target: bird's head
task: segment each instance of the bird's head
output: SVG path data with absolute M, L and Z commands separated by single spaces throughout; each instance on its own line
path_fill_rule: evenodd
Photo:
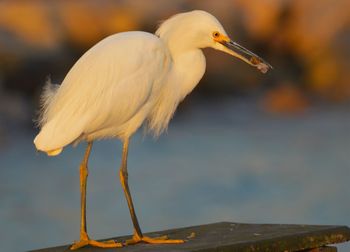
M 188 12 L 178 14 L 164 21 L 156 32 L 157 35 L 166 42 L 173 53 L 180 53 L 190 49 L 210 47 L 224 52 L 236 57 L 253 66 L 259 69 L 261 72 L 265 73 L 273 67 L 260 57 L 232 40 L 227 34 L 223 27 L 220 23 L 214 16 L 207 12 L 199 10 Z

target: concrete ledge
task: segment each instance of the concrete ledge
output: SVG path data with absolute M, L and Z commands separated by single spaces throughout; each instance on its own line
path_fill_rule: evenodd
M 167 235 L 173 239 L 186 239 L 187 243 L 174 245 L 160 245 L 140 244 L 128 246 L 122 248 L 102 249 L 91 247 L 87 247 L 80 250 L 87 252 L 98 251 L 139 252 L 220 252 L 227 252 L 231 251 L 246 252 L 286 252 L 300 251 L 325 252 L 333 252 L 338 250 L 334 247 L 327 247 L 327 245 L 345 242 L 350 240 L 350 229 L 345 226 L 329 226 L 307 225 L 258 224 L 247 224 L 224 222 L 162 231 L 149 233 L 147 235 L 152 236 Z M 69 245 L 62 246 L 37 250 L 35 252 L 58 252 L 69 251 Z M 114 238 L 118 241 L 123 241 L 132 236 L 126 236 Z

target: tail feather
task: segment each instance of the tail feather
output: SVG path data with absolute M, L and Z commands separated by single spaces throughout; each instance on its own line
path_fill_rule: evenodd
M 39 135 L 43 134 L 42 133 L 42 130 L 44 126 L 47 122 L 48 121 L 48 117 L 47 116 L 50 105 L 51 104 L 56 93 L 60 86 L 61 85 L 55 84 L 53 84 L 50 77 L 47 77 L 46 84 L 44 85 L 42 93 L 40 99 L 40 108 L 39 110 L 37 119 L 35 121 L 37 125 L 41 130 L 34 140 L 34 144 L 35 144 L 37 149 L 40 150 L 45 151 L 50 156 L 54 156 L 60 154 L 63 148 L 60 148 L 52 150 L 44 150 L 39 147 L 38 142 Z
M 60 154 L 62 150 L 66 145 L 70 144 L 76 140 L 82 134 L 84 126 L 86 122 L 85 118 L 83 117 L 79 120 L 72 120 L 76 122 L 71 125 L 66 123 L 66 122 L 64 113 L 61 113 L 53 119 L 43 125 L 39 133 L 34 140 L 34 144 L 37 150 L 45 152 L 50 156 L 54 156 Z
M 60 86 L 59 84 L 53 84 L 50 77 L 47 78 L 47 79 L 40 98 L 40 108 L 38 117 L 36 121 L 38 127 L 42 128 L 43 126 L 47 121 L 47 115 L 48 109 L 56 93 Z

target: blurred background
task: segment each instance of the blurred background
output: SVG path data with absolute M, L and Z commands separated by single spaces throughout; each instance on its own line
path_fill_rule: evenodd
M 47 77 L 51 76 L 54 83 L 60 83 L 75 61 L 90 47 L 108 35 L 129 30 L 155 31 L 159 22 L 178 12 L 200 9 L 208 11 L 217 17 L 235 41 L 250 49 L 271 63 L 275 69 L 264 75 L 240 61 L 211 49 L 204 49 L 207 60 L 207 70 L 203 79 L 193 92 L 180 106 L 168 130 L 157 142 L 139 132 L 132 141 L 129 165 L 130 183 L 141 225 L 147 231 L 221 221 L 272 223 L 331 224 L 350 225 L 350 186 L 350 115 L 350 2 L 346 0 L 222 0 L 218 1 L 202 0 L 142 0 L 129 1 L 91 0 L 59 1 L 48 0 L 26 1 L 0 1 L 0 247 L 2 251 L 21 251 L 70 243 L 79 238 L 79 183 L 78 168 L 85 146 L 69 147 L 58 157 L 49 158 L 35 150 L 32 140 L 38 131 L 34 124 L 40 93 Z M 88 194 L 88 224 L 92 238 L 103 238 L 132 233 L 132 227 L 127 208 L 118 179 L 121 145 L 116 140 L 96 142 L 91 158 Z M 350 245 L 339 246 L 339 251 L 350 251 Z

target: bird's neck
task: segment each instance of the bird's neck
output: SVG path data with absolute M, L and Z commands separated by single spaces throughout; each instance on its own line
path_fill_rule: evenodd
M 175 61 L 183 56 L 183 54 L 195 52 L 193 51 L 202 51 L 198 47 L 192 43 L 190 38 L 184 38 L 180 39 L 176 37 L 176 33 L 171 33 L 159 37 L 164 42 L 170 53 L 172 57 Z
M 166 129 L 169 122 L 178 105 L 193 89 L 197 85 L 204 73 L 206 64 L 203 52 L 199 48 L 182 53 L 175 58 L 165 82 L 163 84 L 156 102 L 154 105 L 149 117 L 149 128 L 157 135 L 165 129 Z
M 205 57 L 201 49 L 194 49 L 190 50 L 186 50 L 186 51 L 176 55 L 176 56 L 173 60 L 173 67 L 172 71 L 174 84 L 179 88 L 180 94 L 179 100 L 182 100 L 187 94 L 191 92 L 198 83 L 202 77 L 205 71 L 206 66 L 206 62 Z

